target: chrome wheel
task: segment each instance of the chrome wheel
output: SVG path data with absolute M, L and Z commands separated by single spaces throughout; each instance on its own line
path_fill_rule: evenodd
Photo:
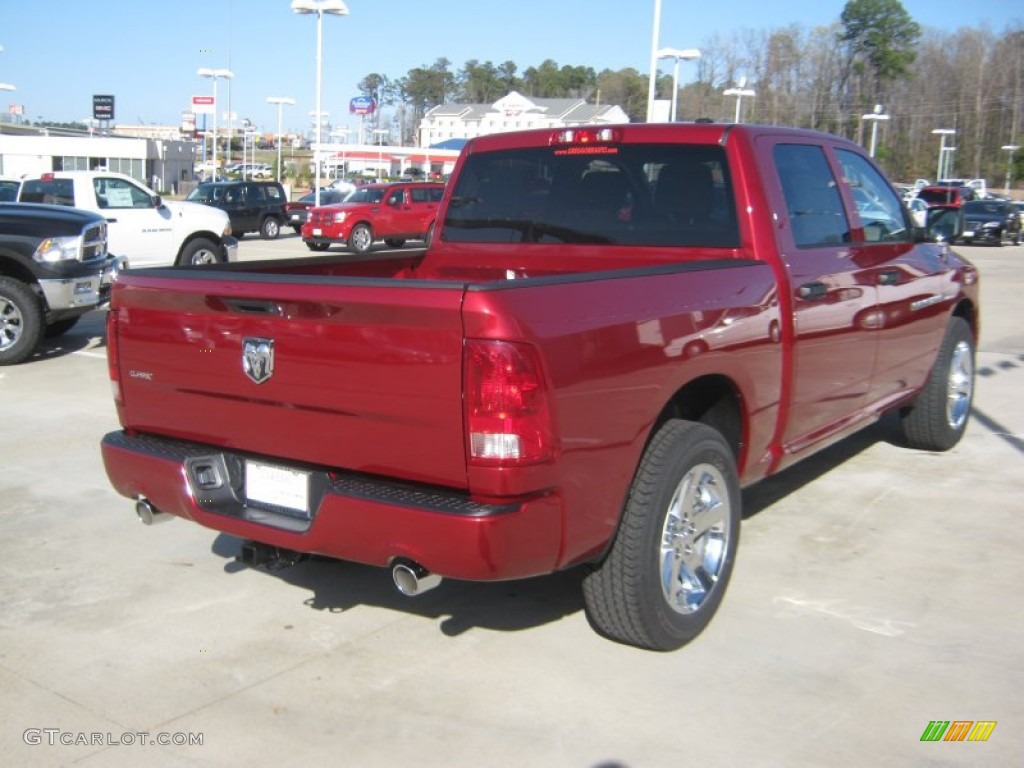
M 664 522 L 660 552 L 660 569 L 662 594 L 672 610 L 682 614 L 689 614 L 699 610 L 716 585 L 723 569 L 729 541 L 730 501 L 725 479 L 717 467 L 709 464 L 701 464 L 695 466 L 683 477 L 670 502 Z
M 618 641 L 655 650 L 672 650 L 692 640 L 710 623 L 723 599 L 733 567 L 739 538 L 742 501 L 732 448 L 719 431 L 706 424 L 669 419 L 658 429 L 645 450 L 633 480 L 616 536 L 605 558 L 586 575 L 583 584 L 588 619 L 599 632 Z
M 966 341 L 960 340 L 952 351 L 947 384 L 946 417 L 950 428 L 959 430 L 967 420 L 972 400 L 974 376 L 972 349 Z
M 900 428 L 908 447 L 934 451 L 945 451 L 956 445 L 965 432 L 970 416 L 974 387 L 975 365 L 975 340 L 973 330 L 964 318 L 954 316 L 950 321 L 928 378 L 914 402 L 900 410 Z
M 213 264 L 218 262 L 218 258 L 214 252 L 208 249 L 200 249 L 193 254 L 189 263 L 196 265 Z
M 372 233 L 369 227 L 364 224 L 359 224 L 353 230 L 351 234 L 349 243 L 351 248 L 358 253 L 364 253 L 368 251 L 372 245 L 373 239 Z
M 16 345 L 22 336 L 24 325 L 24 319 L 20 310 L 14 302 L 0 295 L 0 351 L 5 351 Z

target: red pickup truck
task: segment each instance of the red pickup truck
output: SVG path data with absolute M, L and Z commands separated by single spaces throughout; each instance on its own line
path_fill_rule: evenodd
M 440 205 L 435 232 L 426 251 L 124 272 L 114 286 L 108 324 L 109 370 L 122 429 L 102 439 L 108 478 L 147 523 L 176 515 L 244 539 L 247 561 L 315 554 L 388 567 L 399 589 L 411 595 L 445 578 L 472 580 L 517 579 L 583 566 L 585 606 L 594 628 L 609 638 L 650 649 L 676 649 L 704 629 L 722 600 L 733 567 L 741 518 L 741 490 L 896 410 L 907 445 L 928 450 L 950 449 L 964 433 L 971 406 L 979 312 L 978 271 L 947 246 L 962 225 L 956 208 L 930 210 L 926 228 L 915 228 L 899 197 L 859 146 L 834 136 L 774 127 L 670 124 L 575 128 L 489 135 L 467 143 Z

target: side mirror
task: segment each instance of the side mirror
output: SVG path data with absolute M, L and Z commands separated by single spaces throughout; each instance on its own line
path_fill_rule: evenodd
M 919 230 L 917 240 L 921 242 L 952 243 L 961 236 L 964 226 L 963 213 L 961 208 L 957 206 L 940 206 L 931 206 L 926 212 L 925 226 Z
M 153 195 L 151 199 L 152 199 L 152 203 L 154 208 L 159 208 L 163 207 L 163 203 L 162 199 L 160 195 Z

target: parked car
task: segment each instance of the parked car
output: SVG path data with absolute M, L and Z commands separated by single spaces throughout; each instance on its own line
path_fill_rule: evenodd
M 288 223 L 294 228 L 297 234 L 301 234 L 302 225 L 307 221 L 309 210 L 315 206 L 316 192 L 311 192 L 299 198 L 299 200 L 286 203 L 285 208 Z M 350 192 L 340 188 L 329 187 L 320 189 L 320 205 L 331 205 L 343 202 Z
M 229 216 L 233 233 L 239 237 L 248 232 L 259 232 L 264 239 L 276 239 L 280 233 L 280 229 L 287 218 L 285 209 L 287 198 L 283 187 L 279 182 L 263 181 L 220 181 L 201 183 L 187 195 L 186 200 L 215 207 L 225 211 Z
M 107 302 L 111 286 L 118 273 L 128 265 L 123 257 L 110 255 L 107 250 L 108 223 L 101 214 L 68 207 L 27 203 L 2 203 L 0 207 L 0 366 L 20 363 L 29 357 L 43 338 L 61 335 L 71 329 L 82 315 Z
M 371 184 L 360 187 L 340 204 L 312 209 L 300 233 L 309 250 L 325 251 L 333 244 L 342 244 L 360 254 L 368 252 L 375 241 L 382 240 L 392 248 L 402 247 L 407 239 L 425 239 L 433 225 L 439 203 L 443 196 L 445 188 L 443 184 L 398 182 L 389 184 Z
M 19 192 L 21 185 L 21 181 L 17 179 L 0 177 L 0 202 L 13 202 L 17 201 Z
M 24 179 L 19 195 L 19 202 L 53 204 L 93 211 L 107 220 L 108 247 L 113 252 L 128 259 L 133 267 L 210 264 L 237 260 L 238 243 L 231 233 L 231 224 L 226 213 L 190 202 L 166 200 L 130 176 L 106 171 L 66 171 L 45 173 L 39 177 Z
M 977 200 L 964 203 L 961 208 L 964 219 L 964 226 L 961 241 L 967 243 L 977 242 L 1002 245 L 1005 240 L 1010 240 L 1015 246 L 1021 242 L 1021 212 L 1011 203 L 993 200 Z
M 976 199 L 974 190 L 968 187 L 934 185 L 918 190 L 917 197 L 925 201 L 929 206 L 938 205 L 949 205 L 960 206 L 965 202 Z
M 915 226 L 920 227 L 924 227 L 926 222 L 926 216 L 929 206 L 926 201 L 918 197 L 914 197 L 906 200 L 907 206 L 914 221 Z
M 234 164 L 228 172 L 230 176 L 239 178 L 244 180 L 249 179 L 270 179 L 273 175 L 273 170 L 269 164 Z

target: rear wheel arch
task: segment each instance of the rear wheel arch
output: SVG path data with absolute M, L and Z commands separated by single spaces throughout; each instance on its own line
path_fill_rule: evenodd
M 742 405 L 743 399 L 739 389 L 733 380 L 723 374 L 703 376 L 686 383 L 678 389 L 659 414 L 650 431 L 649 440 L 655 435 L 662 424 L 671 419 L 703 423 L 713 428 L 721 434 L 737 459 L 738 466 L 742 458 L 747 435 L 747 419 Z

